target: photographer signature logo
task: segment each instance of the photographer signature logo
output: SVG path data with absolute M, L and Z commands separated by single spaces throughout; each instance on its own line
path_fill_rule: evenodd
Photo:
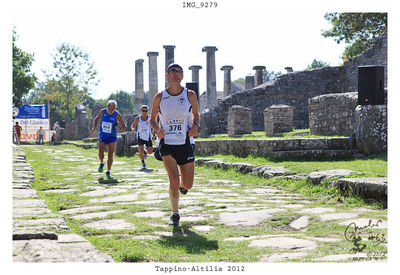
M 383 220 L 378 220 L 374 224 L 370 218 L 368 225 L 363 226 L 359 226 L 354 222 L 350 223 L 346 228 L 344 235 L 345 239 L 353 243 L 353 247 L 350 251 L 354 253 L 360 252 L 364 251 L 367 247 L 367 241 L 372 242 L 374 247 L 387 242 L 385 234 L 381 233 L 374 233 L 366 229 L 378 228 L 382 221 Z M 363 243 L 363 235 L 366 240 Z

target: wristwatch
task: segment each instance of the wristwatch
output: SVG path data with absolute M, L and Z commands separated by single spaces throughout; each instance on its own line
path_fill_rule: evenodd
M 192 122 L 200 128 L 200 123 L 196 121 Z

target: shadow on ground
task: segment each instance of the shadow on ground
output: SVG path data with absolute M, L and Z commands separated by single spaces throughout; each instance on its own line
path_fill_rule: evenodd
M 173 227 L 173 236 L 161 236 L 161 239 L 157 241 L 162 245 L 166 247 L 176 248 L 179 247 L 184 247 L 187 253 L 194 254 L 204 254 L 208 250 L 216 250 L 219 248 L 218 241 L 214 240 L 209 240 L 203 236 L 200 235 L 189 229 L 189 226 L 182 226 L 178 227 Z

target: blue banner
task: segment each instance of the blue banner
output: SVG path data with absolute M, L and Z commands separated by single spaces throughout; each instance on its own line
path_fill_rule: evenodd
M 15 116 L 16 119 L 48 119 L 48 107 L 45 103 L 45 105 L 24 105 L 19 108 L 18 107 L 18 112 Z

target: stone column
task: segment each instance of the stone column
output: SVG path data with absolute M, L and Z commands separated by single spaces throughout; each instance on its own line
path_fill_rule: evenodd
M 174 63 L 174 50 L 175 46 L 173 45 L 163 45 L 163 47 L 165 50 L 165 74 L 167 71 L 167 69 L 170 64 Z M 165 76 L 165 87 L 166 89 L 169 85 L 169 81 Z
M 294 72 L 293 71 L 292 67 L 285 67 L 285 69 L 287 72 L 288 73 Z
M 192 82 L 196 82 L 199 83 L 199 70 L 202 69 L 202 66 L 198 65 L 193 65 L 189 67 L 189 70 L 193 71 L 192 72 Z M 200 89 L 199 90 L 200 92 Z
M 255 87 L 255 83 L 254 76 L 246 76 L 245 79 L 245 90 L 249 90 Z
M 267 68 L 264 66 L 254 66 L 253 69 L 254 70 L 256 71 L 255 76 L 255 86 L 258 86 L 262 84 L 263 82 L 263 70 Z
M 229 96 L 231 93 L 231 70 L 233 70 L 233 66 L 227 65 L 221 67 L 221 70 L 224 71 L 224 97 Z
M 151 109 L 154 96 L 157 94 L 158 90 L 158 81 L 157 64 L 157 60 L 158 52 L 148 52 L 147 55 L 149 58 L 149 91 L 148 95 L 149 101 L 149 108 Z
M 140 110 L 140 106 L 144 104 L 144 90 L 143 71 L 143 64 L 144 60 L 143 59 L 139 59 L 135 61 L 135 98 L 134 102 L 135 106 L 135 111 L 137 114 Z
M 207 52 L 206 62 L 207 64 L 207 69 L 206 67 L 207 73 L 207 86 L 206 93 L 207 99 L 206 108 L 211 108 L 215 105 L 217 101 L 216 84 L 216 72 L 215 57 L 215 53 L 218 49 L 214 46 L 206 46 L 202 48 L 202 52 Z

